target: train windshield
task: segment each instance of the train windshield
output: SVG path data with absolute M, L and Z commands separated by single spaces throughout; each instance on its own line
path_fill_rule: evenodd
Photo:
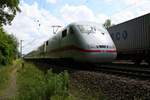
M 87 25 L 77 25 L 79 29 L 81 32 L 82 33 L 89 33 L 87 34 L 92 33 L 96 33 L 96 31 L 101 31 L 101 29 L 95 26 Z

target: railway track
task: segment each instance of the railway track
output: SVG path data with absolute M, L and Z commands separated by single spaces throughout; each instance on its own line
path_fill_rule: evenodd
M 104 65 L 106 64 L 102 65 L 96 64 L 95 70 L 99 72 L 114 74 L 118 75 L 123 76 L 134 78 L 144 79 L 149 80 L 150 78 L 150 67 L 143 65 L 145 66 L 139 66 L 131 64 L 108 64 Z
M 81 63 L 75 64 L 76 63 L 69 65 L 71 64 L 65 64 L 67 63 L 63 64 L 64 69 L 73 70 L 77 70 L 75 71 L 80 70 L 87 71 L 100 72 L 110 74 L 114 74 L 119 76 L 123 76 L 132 78 L 146 80 L 150 80 L 150 66 L 145 65 L 141 65 L 127 64 L 117 64 L 119 63 L 115 64 L 114 63 L 104 64 L 89 64 L 91 63 L 87 64 L 79 64 Z M 61 65 L 60 66 L 61 68 Z
M 52 68 L 56 70 L 58 69 L 60 70 L 77 71 L 79 70 L 86 71 L 100 72 L 110 74 L 114 74 L 116 75 L 128 77 L 140 79 L 149 80 L 150 78 L 150 66 L 146 65 L 137 65 L 131 64 L 125 63 L 127 64 L 117 63 L 101 64 L 81 63 L 73 62 L 69 62 L 69 63 L 65 61 L 58 61 L 52 60 L 50 61 L 46 59 L 44 60 L 38 60 L 34 61 L 34 63 L 38 63 L 38 64 L 42 65 L 42 64 L 46 66 L 46 69 Z M 43 65 L 42 67 L 44 67 Z

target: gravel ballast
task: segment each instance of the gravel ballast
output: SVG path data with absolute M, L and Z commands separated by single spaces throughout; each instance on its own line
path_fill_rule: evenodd
M 150 100 L 150 81 L 146 80 L 131 79 L 131 78 L 124 77 L 108 74 L 96 72 L 82 71 L 75 71 L 77 72 L 73 72 L 70 77 L 71 77 L 70 79 L 72 87 L 81 89 L 82 92 L 86 92 L 97 94 L 98 91 L 100 91 L 110 100 Z M 82 90 L 82 88 L 84 88 L 83 91 Z

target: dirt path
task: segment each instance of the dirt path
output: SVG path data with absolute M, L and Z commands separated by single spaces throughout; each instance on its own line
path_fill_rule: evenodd
M 5 89 L 0 97 L 0 100 L 6 100 L 13 99 L 16 94 L 17 90 L 16 85 L 16 79 L 17 67 L 13 66 L 14 67 L 10 74 L 10 79 L 8 85 Z

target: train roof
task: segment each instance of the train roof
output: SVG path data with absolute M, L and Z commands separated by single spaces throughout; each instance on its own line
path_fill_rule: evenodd
M 62 31 L 66 29 L 68 27 L 72 25 L 91 25 L 99 27 L 101 30 L 106 32 L 107 31 L 103 25 L 99 23 L 88 21 L 81 21 L 79 22 L 73 22 L 67 25 L 66 26 L 61 28 L 58 32 L 56 32 L 55 36 L 60 35 Z M 52 36 L 49 40 L 53 38 Z
M 94 22 L 86 21 L 83 21 L 79 22 L 74 22 L 68 25 L 89 25 L 102 26 L 102 24 Z
M 73 22 L 64 27 L 60 29 L 57 33 L 58 34 L 68 27 L 68 26 L 75 25 L 92 25 L 100 27 L 102 29 L 104 29 L 103 25 L 99 23 L 87 21 L 83 21 L 79 22 Z

